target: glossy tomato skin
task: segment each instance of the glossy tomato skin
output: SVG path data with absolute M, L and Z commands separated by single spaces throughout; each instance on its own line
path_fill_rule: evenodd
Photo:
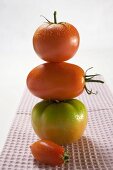
M 35 132 L 41 139 L 47 139 L 52 141 L 58 144 L 69 144 L 78 140 L 82 136 L 87 124 L 87 110 L 84 104 L 80 101 L 76 99 L 70 99 L 72 100 L 67 100 L 57 103 L 56 103 L 52 101 L 42 101 L 35 105 L 32 111 L 32 125 Z
M 71 58 L 76 52 L 79 46 L 80 39 L 79 34 L 76 28 L 72 25 L 64 22 L 64 23 L 53 24 L 47 23 L 42 25 L 38 28 L 34 34 L 33 39 L 33 46 L 36 53 L 44 60 L 50 62 L 60 62 L 65 61 Z
M 34 143 L 30 146 L 32 154 L 33 154 L 34 158 L 40 162 L 40 163 L 47 164 L 53 166 L 60 165 L 64 163 L 64 162 L 63 158 L 65 153 L 64 148 L 51 141 L 47 140 L 40 140 Z
M 43 99 L 50 100 L 61 100 L 70 99 L 75 97 L 79 95 L 83 92 L 85 83 L 84 74 L 84 72 L 82 68 L 76 65 L 63 62 L 59 63 L 47 63 L 40 65 L 36 67 L 28 74 L 27 81 L 27 85 L 32 94 Z

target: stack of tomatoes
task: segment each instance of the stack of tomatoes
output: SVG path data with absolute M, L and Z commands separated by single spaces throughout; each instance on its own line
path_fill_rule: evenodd
M 82 135 L 84 131 L 87 124 L 87 110 L 84 104 L 80 101 L 74 98 L 81 94 L 86 86 L 85 84 L 87 80 L 91 81 L 92 77 L 90 76 L 87 78 L 82 68 L 76 65 L 64 62 L 72 57 L 76 52 L 79 46 L 80 39 L 79 34 L 76 28 L 72 25 L 68 23 L 64 22 L 57 23 L 56 12 L 54 12 L 54 22 L 50 22 L 49 20 L 44 24 L 39 27 L 34 34 L 33 39 L 33 46 L 35 51 L 42 59 L 46 61 L 46 63 L 40 65 L 34 68 L 28 75 L 27 80 L 27 84 L 28 88 L 32 94 L 43 99 L 43 100 L 35 105 L 32 111 L 32 125 L 34 130 L 38 136 L 42 139 L 47 139 L 52 141 L 58 144 L 66 144 L 74 142 L 79 139 Z

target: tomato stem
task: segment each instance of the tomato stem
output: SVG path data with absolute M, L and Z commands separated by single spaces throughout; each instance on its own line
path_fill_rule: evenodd
M 89 68 L 85 71 L 85 74 L 91 69 L 94 67 L 91 67 Z
M 66 152 L 64 152 L 64 156 L 63 154 L 62 158 L 64 161 L 64 163 L 68 163 L 69 161 L 69 154 Z
M 47 19 L 47 18 L 42 15 L 39 16 L 45 18 L 48 23 L 52 24 L 52 22 Z
M 86 79 L 85 83 L 86 82 L 94 82 L 101 83 L 105 83 L 103 81 L 99 80 L 93 80 L 90 78 L 91 79 Z
M 92 91 L 92 88 L 90 91 L 86 86 L 86 84 L 84 87 L 87 93 L 87 94 L 91 95 L 89 94 L 95 94 L 95 96 L 98 92 L 97 91 L 95 92 Z
M 55 10 L 54 13 L 54 23 L 57 24 L 57 21 L 56 16 L 57 12 Z
M 54 13 L 54 23 L 57 24 L 57 20 L 56 16 L 57 12 L 55 10 Z M 49 21 L 45 16 L 41 15 L 40 16 L 44 18 L 48 23 L 53 24 L 53 22 Z
M 59 103 L 65 101 L 63 100 L 48 100 L 54 103 Z
M 55 100 L 56 104 L 57 103 L 61 102 L 59 100 Z
M 85 77 L 85 82 L 93 82 L 100 83 L 104 83 L 104 81 L 100 80 L 94 80 L 93 78 L 100 75 L 100 74 L 86 75 L 86 74 L 88 71 L 89 70 L 93 68 L 94 67 L 90 67 L 90 68 L 86 70 L 85 75 L 84 79 Z M 86 84 L 84 87 L 87 93 L 89 94 L 97 94 L 97 90 L 96 93 L 93 92 L 92 89 L 90 91 L 86 86 Z
M 96 76 L 99 76 L 101 74 L 95 74 L 91 75 L 85 75 L 86 79 L 87 77 L 92 78 Z

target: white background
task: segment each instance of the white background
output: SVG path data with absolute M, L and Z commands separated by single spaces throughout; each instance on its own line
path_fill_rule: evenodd
M 73 58 L 69 61 L 80 65 L 85 69 L 86 69 L 92 66 L 94 67 L 94 73 L 101 73 L 104 77 L 107 83 L 113 92 L 113 27 L 113 0 L 0 0 L 0 151 L 1 151 L 5 141 L 8 132 L 14 117 L 17 108 L 24 89 L 26 83 L 26 79 L 27 75 L 32 68 L 39 64 L 44 62 L 35 54 L 33 49 L 32 42 L 32 38 L 33 34 L 37 27 L 45 21 L 45 20 L 39 16 L 42 14 L 50 20 L 53 20 L 53 11 L 57 10 L 57 14 L 58 21 L 64 21 L 69 22 L 75 26 L 78 30 L 80 34 L 81 39 L 80 46 L 78 51 Z

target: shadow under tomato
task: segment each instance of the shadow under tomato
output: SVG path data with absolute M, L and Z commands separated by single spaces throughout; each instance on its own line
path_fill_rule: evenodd
M 83 170 L 88 169 L 106 169 L 106 167 L 111 168 L 110 165 L 110 157 L 107 155 L 105 154 L 108 152 L 107 148 L 102 147 L 97 143 L 99 142 L 94 141 L 94 140 L 84 136 L 82 136 L 82 138 L 76 142 L 75 143 L 64 146 L 66 151 L 69 153 L 70 158 L 69 163 L 65 164 L 60 167 L 57 167 L 58 170 L 62 169 L 64 170 L 66 170 L 85 169 Z M 48 169 L 54 170 L 57 168 L 55 167 L 51 167 L 47 165 L 42 164 L 35 160 L 34 160 L 33 164 L 33 168 L 36 168 L 50 170 Z

